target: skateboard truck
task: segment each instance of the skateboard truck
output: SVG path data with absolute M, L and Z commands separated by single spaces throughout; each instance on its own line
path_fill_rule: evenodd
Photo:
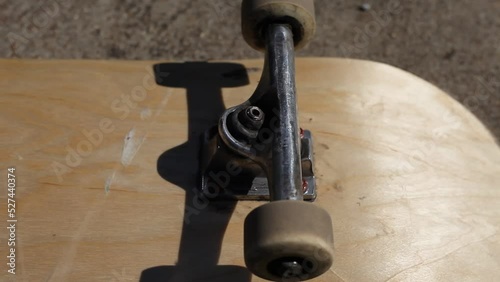
M 249 200 L 267 200 L 272 201 L 254 209 L 245 219 L 244 242 L 245 262 L 250 271 L 260 277 L 274 281 L 303 281 L 319 276 L 330 268 L 333 260 L 333 238 L 331 218 L 325 210 L 303 200 L 312 201 L 316 198 L 315 176 L 313 170 L 312 143 L 311 132 L 298 128 L 295 77 L 294 50 L 308 43 L 315 30 L 313 0 L 244 0 L 242 4 L 242 29 L 245 40 L 254 48 L 266 52 L 262 76 L 254 93 L 246 102 L 226 110 L 222 115 L 218 124 L 203 136 L 204 145 L 201 152 L 201 190 L 209 199 L 219 198 Z
M 293 36 L 291 28 L 285 24 L 270 24 L 265 29 L 266 53 L 264 69 L 259 85 L 250 99 L 242 104 L 226 110 L 220 119 L 217 129 L 206 133 L 203 140 L 205 145 L 202 154 L 202 190 L 208 197 L 231 198 L 242 200 L 306 200 L 313 201 L 316 197 L 311 134 L 308 130 L 299 129 L 297 120 Z

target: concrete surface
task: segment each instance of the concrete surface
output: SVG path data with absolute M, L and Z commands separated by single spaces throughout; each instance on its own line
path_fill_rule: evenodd
M 360 1 L 334 0 L 316 0 L 317 16 L 317 34 L 313 42 L 304 50 L 300 52 L 299 56 L 343 56 L 373 60 L 388 63 L 409 71 L 433 83 L 450 93 L 477 116 L 500 138 L 500 0 L 382 0 Z M 249 48 L 242 39 L 240 32 L 239 0 L 91 0 L 87 1 L 65 0 L 25 1 L 0 0 L 0 33 L 4 39 L 0 41 L 0 57 L 36 58 L 149 59 L 200 60 L 253 58 L 260 57 L 259 53 Z

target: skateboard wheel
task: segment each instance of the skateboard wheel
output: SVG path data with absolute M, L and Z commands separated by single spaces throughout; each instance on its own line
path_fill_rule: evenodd
M 244 242 L 245 262 L 248 269 L 257 276 L 273 281 L 302 281 L 314 278 L 324 273 L 331 267 L 333 260 L 333 232 L 331 218 L 325 210 L 308 202 L 286 200 L 267 203 L 255 209 L 246 217 L 244 229 Z
M 314 35 L 315 29 L 314 0 L 243 0 L 242 5 L 242 34 L 247 43 L 253 48 L 257 50 L 264 50 L 265 44 L 263 34 L 263 27 L 268 24 L 275 23 L 290 24 L 294 37 L 294 44 L 296 49 L 300 49 L 308 43 Z

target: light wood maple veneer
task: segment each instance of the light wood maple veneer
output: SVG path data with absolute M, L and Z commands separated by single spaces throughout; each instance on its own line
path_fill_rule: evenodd
M 166 63 L 159 69 L 163 85 L 156 85 L 152 74 L 154 62 L 120 61 L 0 60 L 0 132 L 2 225 L 6 225 L 6 175 L 8 167 L 16 167 L 16 277 L 6 272 L 8 232 L 1 227 L 2 270 L 0 281 L 259 281 L 243 267 L 243 221 L 247 214 L 263 202 L 243 202 L 204 206 L 195 193 L 199 133 L 216 120 L 223 107 L 241 103 L 250 96 L 259 78 L 263 62 L 259 60 L 199 63 Z M 500 274 L 500 149 L 483 125 L 461 105 L 437 88 L 411 74 L 380 63 L 345 59 L 305 58 L 296 60 L 300 126 L 313 132 L 319 197 L 315 203 L 328 211 L 333 219 L 335 242 L 335 260 L 332 268 L 314 281 L 498 281 Z

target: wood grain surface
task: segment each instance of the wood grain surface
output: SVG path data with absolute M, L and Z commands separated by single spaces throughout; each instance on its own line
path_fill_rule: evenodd
M 0 60 L 0 90 L 1 220 L 7 228 L 7 168 L 16 167 L 16 275 L 6 271 L 8 231 L 1 227 L 1 281 L 216 281 L 239 282 L 262 281 L 244 269 L 242 240 L 245 215 L 263 202 L 208 203 L 196 193 L 197 157 L 200 134 L 215 122 L 224 108 L 243 102 L 253 91 L 261 73 L 262 61 L 167 63 L 143 61 L 94 61 Z M 315 203 L 329 211 L 333 219 L 335 240 L 335 261 L 331 270 L 313 281 L 497 281 L 500 277 L 500 149 L 483 125 L 461 105 L 434 86 L 408 73 L 380 63 L 344 59 L 308 58 L 297 60 L 297 79 L 300 125 L 313 132 L 319 197 Z

